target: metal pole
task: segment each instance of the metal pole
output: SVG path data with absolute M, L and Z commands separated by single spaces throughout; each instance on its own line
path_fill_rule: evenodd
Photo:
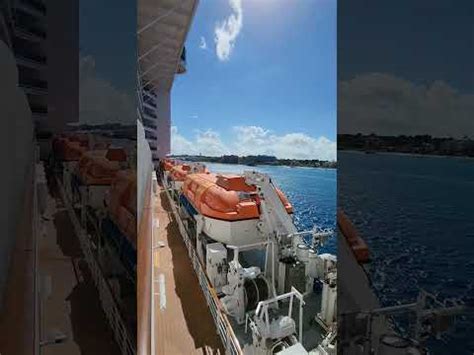
M 272 261 L 271 259 L 272 267 L 272 290 L 274 294 L 275 295 L 276 295 L 275 280 L 275 244 L 272 240 Z
M 303 331 L 303 304 L 301 299 L 300 301 L 299 318 L 299 341 L 302 345 Z
M 34 157 L 33 174 L 33 187 L 34 191 L 33 196 L 33 229 L 32 231 L 34 243 L 34 309 L 35 307 L 34 316 L 35 329 L 34 338 L 34 354 L 41 354 L 41 349 L 40 345 L 42 333 L 41 319 L 42 317 L 41 313 L 40 292 L 38 288 L 39 273 L 38 252 L 39 248 L 38 243 L 38 227 L 39 229 L 38 220 L 39 222 L 38 209 L 37 173 L 36 170 L 37 166 L 38 154 L 37 150 L 35 149 Z
M 290 298 L 289 307 L 289 312 L 288 316 L 290 317 L 292 316 L 293 302 L 293 297 L 294 299 L 293 294 Z
M 406 311 L 407 310 L 415 309 L 418 304 L 419 303 L 409 303 L 411 304 L 398 305 L 375 309 L 371 311 L 368 312 L 370 313 L 385 314 L 389 313 L 390 314 L 392 314 Z

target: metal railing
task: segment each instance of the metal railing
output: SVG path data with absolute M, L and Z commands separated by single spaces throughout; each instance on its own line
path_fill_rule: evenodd
M 159 138 L 156 135 L 146 130 L 145 131 L 145 138 L 148 139 L 152 139 L 156 140 Z
M 157 126 L 152 120 L 145 118 L 142 117 L 142 121 L 145 127 L 146 128 L 157 129 Z
M 157 117 L 156 112 L 153 112 L 153 110 L 146 106 L 144 106 L 143 105 L 142 110 L 145 116 L 152 117 L 150 118 L 156 119 Z
M 180 217 L 173 199 L 170 194 L 169 190 L 165 188 L 166 194 L 171 206 L 173 214 L 178 225 L 180 233 L 187 248 L 190 259 L 197 276 L 200 285 L 207 302 L 209 308 L 220 337 L 227 353 L 234 355 L 242 355 L 243 353 L 239 342 L 225 313 L 221 311 L 220 301 L 215 290 L 211 285 L 210 282 L 205 273 L 204 268 L 196 252 L 192 242 L 188 235 L 183 223 Z M 161 185 L 166 186 L 163 181 Z
M 33 203 L 33 228 L 34 254 L 34 287 L 33 285 L 34 293 L 34 355 L 39 355 L 40 353 L 41 334 L 42 334 L 41 330 L 40 295 L 39 278 L 40 280 L 38 253 L 39 255 L 39 237 L 40 217 L 39 204 L 38 183 L 43 183 L 37 180 L 37 164 L 39 160 L 39 147 L 35 147 L 34 165 L 33 172 L 34 180 Z
M 62 199 L 65 204 L 74 229 L 79 239 L 81 249 L 90 271 L 95 285 L 98 291 L 100 300 L 103 310 L 115 336 L 115 339 L 123 355 L 132 355 L 136 354 L 136 348 L 134 343 L 128 333 L 127 328 L 122 318 L 118 307 L 115 302 L 114 298 L 98 262 L 94 256 L 88 236 L 86 232 L 81 226 L 75 212 L 72 207 L 70 199 L 65 190 L 61 181 L 57 177 L 57 181 Z
M 157 104 L 155 100 L 149 96 L 147 96 L 143 95 L 143 101 L 146 105 L 147 104 L 152 107 L 155 108 L 157 107 Z

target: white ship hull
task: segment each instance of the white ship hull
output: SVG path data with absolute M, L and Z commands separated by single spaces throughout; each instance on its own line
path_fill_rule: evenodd
M 231 245 L 240 246 L 259 242 L 265 240 L 262 234 L 257 232 L 258 219 L 254 219 L 237 221 L 225 221 L 198 215 L 197 220 L 202 220 L 202 232 L 212 239 L 227 245 Z

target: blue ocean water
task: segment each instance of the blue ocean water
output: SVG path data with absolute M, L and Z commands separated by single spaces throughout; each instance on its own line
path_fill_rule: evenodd
M 298 230 L 307 230 L 317 226 L 324 228 L 335 228 L 336 220 L 336 175 L 336 169 L 302 168 L 297 167 L 293 168 L 280 166 L 259 166 L 253 167 L 242 165 L 238 165 L 205 163 L 208 168 L 213 172 L 228 173 L 242 173 L 246 170 L 255 170 L 260 172 L 269 174 L 278 187 L 283 191 L 293 205 L 294 209 L 294 220 Z M 321 248 L 322 252 L 336 253 L 336 239 L 334 235 L 327 242 L 325 246 Z
M 353 152 L 339 152 L 338 157 L 338 206 L 343 207 L 363 236 L 370 248 L 372 260 L 368 270 L 382 304 L 387 305 L 414 301 L 419 286 L 442 297 L 471 301 L 474 294 L 474 159 L 435 157 L 424 157 L 388 154 L 368 154 Z M 459 318 L 453 331 L 441 340 L 430 343 L 429 348 L 433 354 L 474 354 L 474 319 L 472 315 Z

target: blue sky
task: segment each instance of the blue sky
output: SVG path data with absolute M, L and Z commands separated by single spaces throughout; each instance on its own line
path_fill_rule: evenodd
M 428 2 L 407 0 L 392 1 L 346 1 L 338 9 L 338 87 L 339 92 L 338 129 L 340 133 L 376 133 L 384 135 L 405 135 L 428 134 L 439 137 L 462 137 L 466 135 L 474 137 L 474 126 L 472 122 L 472 103 L 474 99 L 474 72 L 471 67 L 474 60 L 474 2 L 470 0 L 447 1 L 443 0 L 432 0 Z
M 215 0 L 211 1 L 200 1 L 186 44 L 188 61 L 186 74 L 176 77 L 172 92 L 172 118 L 173 132 L 172 149 L 174 153 L 199 153 L 217 155 L 225 153 L 249 154 L 268 153 L 282 157 L 335 159 L 336 117 L 336 0 L 287 1 L 283 0 Z
M 79 86 L 80 103 L 79 112 L 80 122 L 94 124 L 111 123 L 136 124 L 136 119 L 136 67 L 137 59 L 136 55 L 137 41 L 136 37 L 137 15 L 136 3 L 128 1 L 124 2 L 119 2 L 112 0 L 80 0 L 79 5 L 79 39 L 80 53 Z
M 440 79 L 461 92 L 472 92 L 474 88 L 474 72 L 472 68 L 474 57 L 474 8 L 472 0 L 447 1 L 443 0 L 432 0 L 427 3 L 410 0 L 401 0 L 397 1 L 371 1 L 364 4 L 357 1 L 347 1 L 340 7 L 338 37 L 340 79 L 345 80 L 362 73 L 373 72 L 388 73 L 418 84 L 428 84 Z
M 117 89 L 134 97 L 136 92 L 136 55 L 137 41 L 136 37 L 137 15 L 136 2 L 127 1 L 103 0 L 99 1 L 91 0 L 80 0 L 79 5 L 79 44 L 81 57 L 89 56 L 94 59 L 96 73 L 98 77 L 109 82 Z

